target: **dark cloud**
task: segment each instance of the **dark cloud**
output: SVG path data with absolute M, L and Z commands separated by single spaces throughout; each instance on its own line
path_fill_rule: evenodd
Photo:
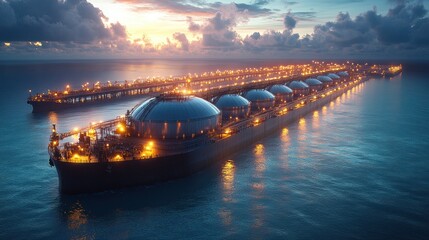
M 287 13 L 284 19 L 284 25 L 287 30 L 293 30 L 296 26 L 297 21 L 296 20 L 293 15 L 289 12 L 290 13 Z
M 376 10 L 371 10 L 361 14 L 352 19 L 348 13 L 339 13 L 335 21 L 329 22 L 315 27 L 313 34 L 301 37 L 297 34 L 293 34 L 292 31 L 296 24 L 295 16 L 290 13 L 286 14 L 284 21 L 286 30 L 282 32 L 270 31 L 263 34 L 255 33 L 243 39 L 244 48 L 248 51 L 259 52 L 265 51 L 286 52 L 294 52 L 298 51 L 302 53 L 324 54 L 333 53 L 344 55 L 362 54 L 383 56 L 392 55 L 398 55 L 422 52 L 429 53 L 429 18 L 426 17 L 427 11 L 421 2 L 407 2 L 395 5 L 386 15 L 378 14 Z
M 301 43 L 299 34 L 294 34 L 290 31 L 276 32 L 278 31 L 270 31 L 263 34 L 255 33 L 247 37 L 243 40 L 245 50 L 253 52 L 278 51 L 288 51 L 301 48 Z
M 226 4 L 219 2 L 209 3 L 205 1 L 195 0 L 127 0 L 116 0 L 116 2 L 131 4 L 133 4 L 135 10 L 140 11 L 155 10 L 160 11 L 158 10 L 166 11 L 171 13 L 188 15 L 199 16 L 209 16 L 216 13 L 220 9 L 224 6 L 231 4 Z M 230 3 L 235 5 L 238 11 L 246 12 L 252 16 L 268 15 L 272 13 L 272 9 L 264 8 L 263 6 L 271 2 L 273 0 L 256 0 L 253 4 L 239 3 Z
M 335 22 L 329 22 L 323 25 L 319 25 L 315 27 L 313 35 L 313 42 L 318 44 L 320 46 L 326 46 L 345 47 L 350 46 L 354 44 L 369 44 L 374 41 L 374 34 L 371 30 L 370 25 L 366 20 L 364 16 L 359 16 L 353 21 L 348 13 L 339 13 Z
M 235 4 L 238 10 L 241 11 L 247 11 L 250 15 L 254 16 L 263 15 L 269 15 L 273 12 L 272 11 L 271 9 L 260 7 L 263 5 L 264 5 L 268 3 L 268 1 L 259 1 L 254 4 L 250 4 L 238 3 Z
M 314 20 L 316 17 L 317 12 L 311 11 L 299 11 L 297 12 L 293 12 L 293 16 L 298 20 L 304 20 L 302 21 L 309 20 Z
M 411 37 L 411 41 L 418 46 L 428 46 L 429 44 L 429 18 L 425 18 L 416 22 L 412 27 Z
M 195 33 L 199 33 L 202 37 L 200 45 L 204 48 L 230 49 L 233 47 L 238 47 L 240 42 L 240 38 L 236 31 L 233 28 L 237 26 L 238 23 L 247 19 L 245 14 L 244 16 L 237 8 L 235 4 L 229 4 L 231 5 L 226 5 L 221 8 L 221 11 L 217 12 L 212 18 L 208 18 L 204 24 L 200 25 L 193 22 L 191 18 L 188 18 L 188 29 Z
M 261 38 L 261 34 L 258 32 L 254 32 L 251 36 L 250 34 L 250 38 L 254 39 L 252 40 L 257 40 Z
M 358 16 L 353 21 L 347 13 L 340 13 L 335 22 L 329 22 L 323 25 L 316 26 L 313 38 L 325 45 L 331 45 L 331 47 L 342 47 L 351 46 L 355 44 L 373 44 L 381 46 L 385 46 L 403 44 L 400 46 L 409 45 L 411 46 L 416 43 L 423 44 L 423 39 L 427 39 L 424 33 L 425 29 L 429 30 L 426 23 L 428 18 L 424 17 L 427 12 L 422 3 L 410 4 L 400 4 L 389 10 L 385 16 L 378 14 L 374 9 Z
M 6 2 L 0 1 L 0 28 L 13 27 L 11 26 L 15 25 L 17 20 L 16 17 L 14 9 Z
M 135 10 L 140 11 L 154 10 L 161 11 L 166 11 L 172 13 L 182 14 L 189 15 L 194 15 L 194 16 L 198 15 L 203 16 L 211 14 L 215 12 L 213 8 L 207 5 L 204 1 L 172 0 L 116 0 L 116 2 L 122 3 L 133 4 Z
M 416 33 L 419 29 L 419 27 L 415 28 L 412 26 L 422 20 L 422 18 L 426 15 L 427 11 L 422 4 L 410 5 L 412 4 L 400 4 L 395 7 L 389 10 L 386 16 L 382 16 L 378 15 L 374 16 L 375 13 L 368 12 L 367 14 L 371 16 L 370 20 L 375 31 L 377 35 L 377 39 L 381 42 L 385 44 L 392 44 L 405 43 L 409 42 Z
M 210 23 L 206 26 L 206 30 L 207 29 L 213 28 L 215 31 L 221 31 L 230 28 L 234 23 L 233 24 L 233 19 L 229 18 L 226 18 L 221 15 L 223 14 L 219 12 L 215 14 L 216 15 L 212 18 L 208 19 L 208 23 Z
M 10 0 L 8 1 L 0 1 L 0 41 L 55 41 L 64 42 L 68 41 L 83 42 L 91 42 L 97 40 L 122 38 L 126 36 L 125 28 L 118 23 L 106 27 L 102 20 L 107 20 L 100 9 L 96 8 L 90 3 L 85 0 L 69 0 L 65 1 L 51 0 L 40 0 L 36 1 L 28 0 Z

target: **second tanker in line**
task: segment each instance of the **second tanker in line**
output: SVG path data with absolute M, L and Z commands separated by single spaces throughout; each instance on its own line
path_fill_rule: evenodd
M 284 85 L 280 84 L 273 85 L 265 89 L 254 89 L 238 94 L 228 94 L 216 97 L 210 102 L 194 96 L 175 93 L 163 94 L 147 100 L 135 107 L 124 116 L 105 122 L 92 125 L 86 129 L 76 130 L 66 133 L 58 133 L 54 124 L 49 145 L 50 164 L 56 168 L 58 174 L 61 192 L 70 194 L 99 191 L 130 186 L 150 184 L 186 176 L 202 169 L 211 163 L 223 160 L 239 149 L 250 145 L 259 139 L 284 127 L 289 123 L 326 104 L 366 79 L 361 73 L 348 73 L 344 71 L 301 81 L 291 81 Z M 78 135 L 77 142 L 59 143 L 64 139 L 73 135 Z

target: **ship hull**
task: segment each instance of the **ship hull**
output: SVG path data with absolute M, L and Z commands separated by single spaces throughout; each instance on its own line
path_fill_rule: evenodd
M 316 101 L 307 103 L 307 104 L 284 115 L 269 119 L 256 126 L 244 129 L 239 132 L 221 140 L 205 144 L 191 151 L 184 153 L 171 156 L 161 157 L 143 160 L 137 160 L 116 162 L 94 163 L 73 163 L 53 160 L 58 173 L 60 189 L 62 193 L 72 194 L 102 191 L 104 190 L 139 185 L 147 185 L 159 182 L 170 180 L 187 176 L 201 170 L 208 165 L 216 161 L 226 160 L 228 156 L 285 127 L 290 123 L 299 119 L 307 114 L 320 108 L 340 96 L 354 86 L 350 86 L 334 92 L 330 95 Z

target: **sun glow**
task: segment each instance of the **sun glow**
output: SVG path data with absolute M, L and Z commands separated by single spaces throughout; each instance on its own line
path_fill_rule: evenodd
M 145 4 L 137 5 L 132 5 L 125 3 L 121 3 L 111 0 L 106 1 L 104 0 L 95 0 L 91 2 L 101 9 L 105 15 L 109 17 L 108 22 L 113 23 L 119 22 L 126 27 L 129 40 L 138 44 L 147 46 L 149 42 L 154 45 L 152 47 L 157 48 L 157 45 L 164 44 L 167 42 L 167 38 L 170 38 L 174 32 L 187 32 L 187 24 L 183 24 L 183 21 L 176 21 L 171 17 L 175 15 L 168 12 L 155 9 L 150 6 Z

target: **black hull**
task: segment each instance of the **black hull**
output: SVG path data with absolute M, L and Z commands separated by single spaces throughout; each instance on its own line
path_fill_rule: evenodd
M 289 112 L 284 115 L 269 119 L 256 126 L 245 129 L 225 139 L 203 145 L 189 152 L 166 157 L 162 157 L 144 160 L 137 160 L 117 162 L 99 163 L 72 163 L 53 160 L 58 173 L 61 193 L 71 194 L 93 192 L 138 185 L 146 185 L 188 176 L 202 169 L 213 162 L 225 160 L 229 156 L 244 147 L 248 147 L 255 142 L 283 128 L 288 124 L 325 105 L 340 96 L 354 86 L 352 85 L 341 89 L 322 99 L 308 103 L 302 107 Z

